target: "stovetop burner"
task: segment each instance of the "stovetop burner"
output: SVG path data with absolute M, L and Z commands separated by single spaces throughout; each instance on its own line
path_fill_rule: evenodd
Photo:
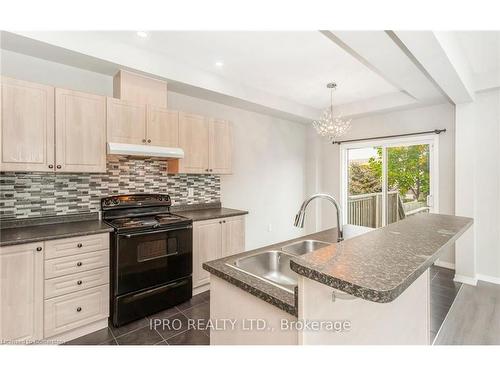
M 145 229 L 163 227 L 173 225 L 177 223 L 190 221 L 189 219 L 175 214 L 170 213 L 171 201 L 169 195 L 155 194 L 139 194 L 135 195 L 126 195 L 102 198 L 101 203 L 101 207 L 103 211 L 103 219 L 109 224 L 118 230 Z
M 157 221 L 152 218 L 118 218 L 110 221 L 109 223 L 118 228 L 119 228 L 141 227 L 146 226 L 153 226 L 158 223 Z

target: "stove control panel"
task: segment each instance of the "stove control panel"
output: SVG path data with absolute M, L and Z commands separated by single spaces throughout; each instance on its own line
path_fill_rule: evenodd
M 119 208 L 124 208 L 156 206 L 171 206 L 171 201 L 170 196 L 166 194 L 132 194 L 128 195 L 124 195 L 114 196 L 108 197 L 101 199 L 101 205 L 102 209 Z

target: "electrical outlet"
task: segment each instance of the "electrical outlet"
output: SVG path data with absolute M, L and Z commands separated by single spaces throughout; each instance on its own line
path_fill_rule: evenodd
M 194 188 L 188 188 L 188 197 L 193 197 L 194 195 Z

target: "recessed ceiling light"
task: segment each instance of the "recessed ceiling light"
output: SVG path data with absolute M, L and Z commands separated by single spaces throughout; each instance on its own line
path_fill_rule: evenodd
M 137 36 L 141 37 L 142 38 L 146 38 L 148 37 L 148 33 L 144 31 L 137 31 Z
M 222 61 L 216 61 L 215 64 L 216 67 L 222 67 L 224 66 L 224 62 Z

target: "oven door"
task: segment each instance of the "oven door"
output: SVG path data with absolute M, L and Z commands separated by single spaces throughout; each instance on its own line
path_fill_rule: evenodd
M 186 225 L 181 227 L 153 230 L 145 232 L 127 233 L 118 233 L 115 260 L 115 270 L 114 274 L 115 280 L 114 294 L 119 295 L 166 283 L 191 275 L 192 271 L 192 225 Z

